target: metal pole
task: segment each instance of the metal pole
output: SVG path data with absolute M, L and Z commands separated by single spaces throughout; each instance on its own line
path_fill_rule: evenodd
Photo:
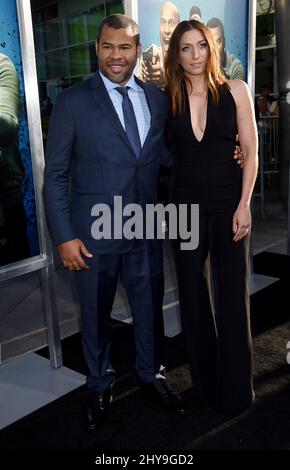
M 287 243 L 287 255 L 290 256 L 290 191 L 288 188 L 288 230 Z M 287 187 L 290 188 L 290 164 L 289 166 L 289 186 Z
M 260 152 L 260 183 L 261 211 L 261 217 L 264 218 L 264 189 L 265 183 L 264 164 L 264 160 L 265 140 L 265 135 L 261 132 L 263 132 L 261 129 L 259 139 L 260 149 L 259 154 Z
M 290 144 L 290 58 L 289 54 L 290 34 L 290 2 L 283 0 L 275 0 L 275 16 L 276 34 L 277 56 L 278 81 L 279 97 L 279 111 L 280 117 L 279 122 L 280 126 L 279 137 L 280 179 L 281 183 L 281 193 L 285 207 L 288 202 L 288 226 L 287 249 L 287 255 L 290 255 L 290 198 L 289 193 L 290 183 L 290 171 L 289 164 L 290 158 L 289 154 Z
M 24 78 L 30 139 L 36 207 L 37 214 L 38 230 L 41 254 L 46 262 L 42 272 L 42 289 L 44 310 L 47 328 L 47 334 L 51 365 L 55 368 L 62 366 L 62 359 L 59 327 L 54 286 L 53 260 L 52 249 L 46 226 L 42 195 L 43 181 L 44 159 L 38 91 L 33 31 L 30 4 L 30 0 L 17 0 L 17 7 L 18 15 Z
M 248 51 L 247 74 L 247 82 L 250 88 L 253 100 L 254 102 L 255 96 L 255 69 L 256 47 L 256 8 L 257 10 L 256 0 L 249 0 L 249 9 L 248 32 Z M 249 275 L 252 276 L 253 274 L 253 253 L 252 242 L 250 242 L 249 253 Z

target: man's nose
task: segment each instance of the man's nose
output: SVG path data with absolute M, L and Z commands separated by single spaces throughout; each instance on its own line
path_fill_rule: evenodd
M 111 52 L 111 57 L 115 58 L 119 58 L 121 57 L 121 53 L 120 49 L 116 47 L 117 48 L 113 48 Z
M 165 29 L 164 33 L 167 35 L 170 35 L 171 33 L 171 25 L 168 23 L 166 23 Z

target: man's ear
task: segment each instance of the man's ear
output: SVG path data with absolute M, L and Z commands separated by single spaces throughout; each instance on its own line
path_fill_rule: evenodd
M 96 54 L 98 57 L 99 49 L 99 44 L 96 40 L 95 47 Z

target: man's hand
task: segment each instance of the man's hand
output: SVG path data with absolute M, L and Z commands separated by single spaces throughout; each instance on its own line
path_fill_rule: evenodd
M 236 145 L 236 148 L 234 154 L 234 158 L 239 166 L 242 168 L 244 167 L 244 158 L 242 150 L 240 146 Z
M 88 258 L 93 258 L 93 256 L 86 248 L 83 242 L 79 239 L 75 239 L 58 245 L 58 249 L 60 257 L 64 267 L 71 271 L 75 271 L 88 270 L 89 266 L 83 261 L 82 255 Z
M 153 44 L 152 50 L 152 54 L 150 60 L 146 60 L 144 56 L 141 61 L 141 68 L 142 80 L 146 82 L 150 81 L 153 84 L 159 85 L 164 79 L 163 70 L 162 72 L 159 53 L 159 49 Z
M 162 82 L 164 78 L 163 72 L 161 69 L 160 63 L 153 64 L 149 66 L 145 65 L 144 66 L 142 62 L 142 75 L 143 81 L 148 82 L 149 82 L 154 85 L 160 85 Z

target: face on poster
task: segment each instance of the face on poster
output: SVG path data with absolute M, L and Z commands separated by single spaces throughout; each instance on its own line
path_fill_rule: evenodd
M 0 110 L 0 267 L 39 254 L 36 214 L 34 196 L 31 158 L 28 125 L 26 110 L 23 75 L 16 3 L 14 0 L 1 0 L 0 21 L 0 99 L 1 103 Z
M 221 66 L 227 78 L 246 80 L 247 76 L 248 30 L 249 0 L 199 0 L 195 2 L 184 0 L 167 1 L 157 0 L 137 0 L 138 8 L 138 22 L 140 26 L 142 47 L 142 54 L 138 74 L 141 79 L 158 87 L 162 87 L 164 83 L 164 63 L 173 31 L 180 21 L 194 19 L 201 21 L 210 28 L 217 45 L 219 52 Z

